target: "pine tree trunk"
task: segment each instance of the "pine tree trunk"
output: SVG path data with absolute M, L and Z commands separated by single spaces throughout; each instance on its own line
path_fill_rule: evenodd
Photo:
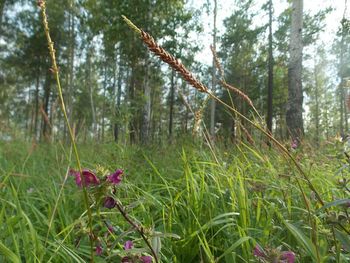
M 130 106 L 131 118 L 129 121 L 129 131 L 130 143 L 132 144 L 136 143 L 136 129 L 137 131 L 136 123 L 135 118 L 136 120 L 135 111 L 136 106 L 135 99 L 135 77 L 136 79 L 135 73 L 136 75 L 135 65 L 133 65 L 131 69 L 131 75 L 128 94 L 128 101 L 130 102 Z
M 2 20 L 4 12 L 6 1 L 7 0 L 0 0 L 0 34 L 2 30 Z
M 216 102 L 213 98 L 211 101 L 210 114 L 210 133 L 212 141 L 216 140 L 215 139 L 215 118 L 216 106 Z M 214 4 L 213 21 L 214 25 L 213 32 L 213 49 L 216 50 L 216 27 L 217 7 L 217 0 L 214 0 Z M 215 60 L 213 57 L 212 66 L 212 91 L 215 95 L 216 77 L 216 71 Z
M 169 139 L 173 138 L 172 137 L 173 125 L 173 116 L 174 102 L 175 92 L 174 75 L 174 70 L 171 70 L 171 77 L 170 94 L 169 112 Z
M 48 138 L 50 134 L 50 130 L 48 122 L 48 119 L 45 118 L 49 116 L 49 107 L 51 91 L 50 83 L 51 81 L 51 72 L 47 71 L 44 86 L 44 112 L 46 116 L 43 116 L 42 121 L 43 121 L 42 136 L 43 134 L 44 138 Z
M 267 123 L 267 127 L 271 134 L 272 134 L 272 129 L 273 109 L 273 53 L 272 32 L 272 0 L 269 0 L 269 49 L 268 54 L 269 52 L 268 63 L 268 98 Z
M 140 134 L 140 139 L 142 144 L 144 144 L 148 143 L 149 139 L 149 134 L 151 114 L 151 89 L 149 81 L 149 68 L 148 63 L 149 65 L 148 58 L 148 54 L 146 54 L 145 65 L 145 72 L 146 70 L 144 77 L 144 103 L 142 113 L 142 120 Z
M 303 101 L 302 78 L 302 53 L 303 47 L 302 38 L 303 16 L 303 0 L 293 0 L 292 5 L 292 13 L 290 47 L 290 59 L 288 67 L 288 100 L 287 105 L 286 120 L 289 131 L 293 139 L 300 140 L 304 133 L 303 124 Z
M 35 95 L 35 107 L 34 124 L 34 128 L 33 135 L 35 142 L 38 138 L 38 125 L 39 107 L 39 94 L 40 76 L 40 72 L 38 72 L 36 78 Z
M 67 112 L 70 125 L 73 127 L 73 104 L 74 76 L 74 70 L 75 42 L 75 21 L 73 13 L 73 4 L 71 1 L 71 6 L 69 16 L 69 32 L 70 36 L 69 47 L 69 59 L 68 57 L 69 62 L 68 64 L 69 68 L 68 72 L 69 72 L 68 84 L 67 88 L 68 90 L 67 94 L 68 94 L 66 103 L 67 105 Z M 64 136 L 68 139 L 69 138 L 68 133 L 66 126 L 67 125 L 64 125 L 65 129 Z
M 319 111 L 320 113 L 319 106 L 319 86 L 318 75 L 317 66 L 315 62 L 314 70 L 315 86 L 315 91 L 314 89 L 315 95 L 314 93 L 315 99 L 315 130 L 316 128 L 315 135 L 315 141 L 317 146 L 319 145 L 319 141 L 320 133 L 319 129 L 320 123 L 320 116 Z

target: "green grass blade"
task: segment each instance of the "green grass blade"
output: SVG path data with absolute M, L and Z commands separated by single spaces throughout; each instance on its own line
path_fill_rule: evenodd
M 292 234 L 300 245 L 308 252 L 309 256 L 311 256 L 314 261 L 314 262 L 318 262 L 318 258 L 316 249 L 314 245 L 311 240 L 302 233 L 297 227 L 292 224 L 288 223 L 287 221 L 283 220 L 283 222 L 287 228 Z
M 7 259 L 11 261 L 12 262 L 20 263 L 21 262 L 20 260 L 15 253 L 14 253 L 9 249 L 0 241 L 0 253 L 4 255 L 6 258 Z
M 235 251 L 234 250 L 242 244 L 251 239 L 251 237 L 247 236 L 248 237 L 243 237 L 239 239 L 232 245 L 226 250 L 225 251 L 221 256 L 216 259 L 218 261 L 222 258 L 231 253 Z

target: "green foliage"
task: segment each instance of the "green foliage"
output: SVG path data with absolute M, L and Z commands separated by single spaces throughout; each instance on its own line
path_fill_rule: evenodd
M 129 211 L 131 216 L 140 220 L 144 226 L 154 229 L 153 244 L 157 244 L 163 262 L 213 262 L 247 262 L 254 259 L 252 252 L 257 241 L 262 247 L 283 247 L 296 253 L 299 262 L 310 262 L 311 258 L 317 259 L 316 245 L 322 258 L 334 256 L 327 252 L 334 241 L 327 223 L 321 219 L 326 214 L 320 210 L 313 216 L 319 215 L 316 231 L 318 235 L 317 244 L 311 238 L 308 212 L 304 209 L 303 200 L 293 178 L 294 174 L 287 162 L 276 153 L 270 150 L 261 151 L 243 145 L 230 150 L 223 148 L 216 152 L 219 163 L 214 162 L 210 152 L 189 141 L 185 146 L 157 147 L 143 148 L 135 147 L 121 148 L 113 144 L 106 145 L 96 144 L 80 145 L 83 166 L 101 171 L 124 167 L 126 176 L 118 194 L 123 204 L 129 204 L 133 209 Z M 83 230 L 87 220 L 80 191 L 76 188 L 73 178 L 65 175 L 70 167 L 75 167 L 70 158 L 70 149 L 58 144 L 32 146 L 26 143 L 2 143 L 0 155 L 1 201 L 0 219 L 3 227 L 0 232 L 0 260 L 8 259 L 15 262 L 22 258 L 32 262 L 85 262 L 89 256 L 88 241 L 77 229 Z M 331 192 L 341 199 L 342 195 L 337 189 L 337 178 L 332 176 L 337 165 L 333 160 L 313 168 L 311 179 L 326 201 L 333 203 L 326 204 L 327 209 L 342 201 L 332 202 L 334 198 L 326 193 Z M 116 210 L 102 210 L 99 215 L 94 213 L 94 221 L 99 222 L 107 221 L 112 224 L 116 232 L 113 236 L 116 242 L 124 240 L 128 237 L 120 231 L 127 227 Z M 317 158 L 324 158 L 316 153 L 313 157 L 309 150 L 298 154 L 303 166 L 307 167 Z M 124 253 L 119 246 L 110 251 L 103 247 L 108 263 Z M 340 229 L 336 231 L 337 238 L 346 248 L 349 242 Z M 339 250 L 337 256 L 345 258 L 349 256 Z M 313 211 L 318 206 L 312 203 Z

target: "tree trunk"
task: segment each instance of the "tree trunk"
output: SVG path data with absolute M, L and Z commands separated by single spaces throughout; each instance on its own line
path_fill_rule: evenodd
M 130 143 L 132 144 L 136 143 L 136 123 L 135 118 L 136 120 L 135 112 L 136 114 L 135 107 L 136 109 L 135 96 L 135 82 L 136 74 L 135 65 L 132 65 L 131 71 L 131 75 L 129 87 L 129 92 L 128 101 L 130 102 L 130 106 L 131 118 L 129 121 L 129 131 Z
M 2 20 L 4 12 L 6 1 L 7 0 L 0 0 L 0 34 L 2 30 Z
M 213 99 L 211 99 L 210 110 L 210 133 L 212 141 L 216 140 L 215 139 L 215 119 L 216 105 L 216 101 Z M 214 23 L 213 28 L 213 49 L 216 50 L 216 27 L 217 7 L 217 0 L 214 0 L 213 22 Z M 215 60 L 213 57 L 212 66 L 212 91 L 215 95 L 215 91 L 217 89 L 215 88 L 216 82 L 216 71 Z
M 44 86 L 44 107 L 43 109 L 46 116 L 43 116 L 42 121 L 43 121 L 42 136 L 43 134 L 44 138 L 48 138 L 50 134 L 50 129 L 48 121 L 49 111 L 49 107 L 51 91 L 50 83 L 51 81 L 51 73 L 48 71 L 47 70 Z
M 73 3 L 71 0 L 71 6 L 69 14 L 69 32 L 70 36 L 69 47 L 69 56 L 68 60 L 69 60 L 68 64 L 69 70 L 68 69 L 69 75 L 67 88 L 68 90 L 67 99 L 66 104 L 67 102 L 67 112 L 70 125 L 73 127 L 73 107 L 74 103 L 73 99 L 74 81 L 74 70 L 75 42 L 75 21 L 73 11 Z M 67 125 L 64 125 L 65 129 L 64 135 L 67 139 L 69 138 L 68 133 L 66 126 Z
M 90 103 L 92 115 L 92 121 L 93 137 L 96 138 L 97 134 L 97 130 L 96 115 L 94 103 L 94 92 L 92 83 L 91 78 L 91 57 L 92 49 L 90 48 L 88 48 L 87 61 L 87 84 L 89 88 L 90 98 Z
M 118 142 L 119 138 L 120 122 L 118 119 L 120 116 L 121 97 L 122 87 L 122 73 L 121 62 L 119 62 L 118 74 L 117 93 L 116 113 L 116 118 L 114 126 L 114 138 L 115 142 Z
M 320 122 L 320 116 L 319 111 L 320 113 L 319 106 L 319 86 L 318 75 L 318 71 L 317 66 L 315 61 L 314 71 L 315 85 L 315 91 L 314 89 L 315 95 L 314 93 L 315 99 L 315 130 L 316 128 L 315 135 L 315 140 L 317 147 L 319 144 L 319 140 L 320 134 L 319 130 Z
M 40 76 L 40 72 L 38 71 L 36 78 L 35 95 L 35 107 L 34 124 L 34 130 L 33 135 L 35 142 L 38 138 L 38 124 L 39 106 L 39 94 Z
M 174 75 L 174 70 L 171 70 L 171 80 L 170 93 L 169 114 L 169 139 L 173 138 L 172 137 L 173 123 L 173 116 L 174 102 L 175 92 Z
M 150 112 L 151 114 L 151 89 L 149 81 L 149 70 L 148 63 L 149 65 L 148 58 L 148 54 L 146 54 L 145 65 L 144 86 L 144 103 L 142 113 L 142 119 L 140 135 L 140 139 L 142 144 L 144 144 L 148 143 L 149 137 L 150 121 L 151 117 Z
M 344 73 L 345 68 L 344 61 L 345 45 L 346 27 L 346 23 L 345 12 L 344 10 L 343 18 L 341 22 L 341 32 L 340 53 L 340 57 L 339 66 L 340 64 L 339 73 L 340 81 L 339 85 L 340 105 L 340 131 L 343 136 L 344 134 L 344 123 L 345 125 L 345 133 L 348 132 L 348 120 L 347 116 L 346 97 L 346 92 L 344 86 L 345 78 L 344 80 L 345 71 Z M 345 1 L 345 5 L 346 7 L 346 3 Z
M 288 97 L 286 117 L 287 125 L 291 136 L 293 140 L 295 139 L 300 140 L 304 133 L 303 124 L 303 101 L 302 78 L 302 53 L 303 47 L 302 38 L 303 16 L 303 0 L 293 0 L 292 5 L 292 13 L 290 47 L 290 59 L 288 67 Z
M 267 123 L 267 127 L 270 133 L 272 134 L 272 129 L 273 109 L 273 53 L 272 32 L 272 0 L 269 0 L 269 49 L 268 54 L 269 52 L 268 63 L 268 98 Z
M 101 119 L 102 117 L 101 126 L 101 139 L 102 143 L 104 141 L 105 131 L 105 119 L 106 105 L 106 101 L 107 83 L 107 61 L 105 61 L 104 74 L 103 91 L 103 101 L 102 110 L 102 114 Z

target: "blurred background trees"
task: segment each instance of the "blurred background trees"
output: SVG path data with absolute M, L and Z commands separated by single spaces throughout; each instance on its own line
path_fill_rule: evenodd
M 195 111 L 201 107 L 205 98 L 190 87 L 165 65 L 151 55 L 137 37 L 122 21 L 121 15 L 126 15 L 137 25 L 150 33 L 164 48 L 177 57 L 226 102 L 233 105 L 248 117 L 256 118 L 248 104 L 235 94 L 226 90 L 219 85 L 219 72 L 213 69 L 214 64 L 202 61 L 203 57 L 213 56 L 203 51 L 211 43 L 215 45 L 224 69 L 226 81 L 245 92 L 252 100 L 273 134 L 285 141 L 297 129 L 304 126 L 305 136 L 317 143 L 338 133 L 348 133 L 348 113 L 346 105 L 350 73 L 350 26 L 345 10 L 336 35 L 330 35 L 329 43 L 325 43 L 320 37 L 324 32 L 326 16 L 333 16 L 332 10 L 326 6 L 312 13 L 304 10 L 294 17 L 292 4 L 286 1 L 284 10 L 274 10 L 281 5 L 280 1 L 267 0 L 221 1 L 205 1 L 199 6 L 190 1 L 122 0 L 65 0 L 55 1 L 47 0 L 47 6 L 51 33 L 55 43 L 66 103 L 71 123 L 79 140 L 114 141 L 121 143 L 159 143 L 178 138 L 191 133 L 194 117 L 189 106 Z M 67 133 L 59 106 L 50 68 L 47 47 L 38 10 L 35 1 L 0 0 L 0 133 L 38 141 L 66 140 Z M 221 140 L 241 139 L 240 125 L 249 132 L 251 128 L 231 114 L 223 107 L 210 102 L 206 104 L 203 121 L 212 137 Z M 291 100 L 296 98 L 290 90 L 296 87 L 291 78 L 293 71 L 292 50 L 299 52 L 298 73 L 300 80 L 298 103 L 294 105 Z M 294 32 L 300 32 L 298 48 L 289 49 Z M 293 19 L 298 23 L 303 19 L 302 30 L 291 30 Z M 286 119 L 288 112 L 294 113 L 298 110 L 298 120 Z M 231 11 L 225 18 L 219 16 L 223 7 Z M 206 40 L 200 40 L 206 31 L 210 31 Z M 214 21 L 216 15 L 219 22 L 208 24 L 206 19 Z M 298 5 L 302 0 L 294 0 Z

